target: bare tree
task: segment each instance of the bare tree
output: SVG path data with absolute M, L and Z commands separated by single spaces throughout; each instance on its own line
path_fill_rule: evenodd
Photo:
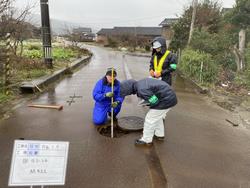
M 241 29 L 239 33 L 239 46 L 237 49 L 237 44 L 234 45 L 232 50 L 235 56 L 235 58 L 237 66 L 237 71 L 241 71 L 245 69 L 246 67 L 245 56 L 245 52 L 246 36 L 246 31 L 245 29 Z
M 13 61 L 12 61 L 17 53 L 18 46 L 21 44 L 22 45 L 23 40 L 28 37 L 30 30 L 29 24 L 25 22 L 25 20 L 30 11 L 33 6 L 28 5 L 22 10 L 18 10 L 14 7 L 15 3 L 15 0 L 0 0 L 0 40 L 5 40 L 4 36 L 5 37 L 7 33 L 10 33 L 11 37 L 11 49 L 7 51 L 7 50 L 6 46 L 0 46 L 0 71 L 3 70 L 4 65 L 6 65 L 6 57 L 7 53 L 8 55 L 11 60 L 9 66 L 7 66 L 11 68 L 13 64 L 12 65 Z M 5 73 L 1 71 L 2 78 L 4 78 Z M 11 70 L 7 72 L 9 73 L 13 72 Z
M 23 45 L 23 41 L 29 37 L 30 36 L 32 31 L 30 31 L 29 24 L 25 22 L 25 20 L 30 11 L 31 7 L 26 6 L 24 10 L 21 11 L 21 12 L 16 19 L 14 13 L 14 8 L 11 12 L 9 23 L 9 28 L 13 41 L 12 45 L 12 49 L 14 54 L 17 55 L 17 50 L 20 45 L 21 45 L 21 53 L 22 51 Z
M 0 16 L 7 10 L 10 5 L 10 0 L 0 0 Z
M 250 23 L 250 14 L 249 9 L 250 11 L 250 5 L 249 0 L 237 0 L 235 5 L 231 12 L 230 11 L 229 17 L 230 22 L 240 28 L 239 37 L 239 43 L 234 45 L 233 51 L 236 59 L 237 67 L 237 71 L 244 71 L 246 68 L 245 54 L 246 38 L 246 31 L 249 27 Z
M 3 2 L 2 12 L 0 22 L 0 36 L 4 36 L 6 33 L 10 33 L 11 35 L 12 40 L 11 45 L 12 52 L 16 55 L 17 55 L 17 50 L 20 44 L 22 45 L 23 41 L 23 40 L 27 38 L 27 36 L 31 34 L 30 27 L 27 27 L 29 24 L 25 22 L 27 16 L 30 12 L 30 11 L 34 6 L 30 5 L 26 5 L 23 9 L 23 10 L 18 11 L 13 5 L 15 1 L 13 0 L 1 0 L 7 2 Z M 5 11 L 4 9 L 5 6 Z
M 196 17 L 197 6 L 198 4 L 198 0 L 193 0 L 193 7 L 192 18 L 191 23 L 189 36 L 187 45 L 189 45 L 191 41 L 194 29 L 194 25 Z

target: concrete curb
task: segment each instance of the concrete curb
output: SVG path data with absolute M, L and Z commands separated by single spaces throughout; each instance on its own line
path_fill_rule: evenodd
M 210 96 L 210 92 L 208 88 L 205 88 L 200 86 L 193 80 L 185 76 L 185 74 L 181 72 L 181 71 L 177 69 L 176 72 L 178 74 L 185 80 L 195 88 L 195 91 L 197 91 L 197 93 L 206 94 Z
M 40 87 L 44 87 L 47 86 L 53 82 L 54 82 L 61 79 L 66 73 L 70 72 L 75 69 L 84 64 L 87 64 L 91 58 L 92 57 L 92 53 L 90 56 L 85 56 L 81 58 L 74 61 L 69 67 L 56 71 L 51 75 L 47 75 L 31 81 L 25 82 L 22 83 L 20 87 L 21 93 L 35 93 L 35 92 L 40 90 Z

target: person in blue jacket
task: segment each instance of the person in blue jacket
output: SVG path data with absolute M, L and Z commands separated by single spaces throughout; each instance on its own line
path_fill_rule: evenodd
M 107 120 L 107 115 L 111 116 L 111 107 L 115 108 L 114 109 L 114 118 L 115 120 L 117 115 L 120 111 L 121 107 L 123 100 L 123 99 L 120 95 L 120 83 L 116 78 L 117 74 L 116 70 L 113 71 L 114 79 L 114 91 L 112 94 L 111 82 L 112 84 L 112 68 L 109 68 L 107 71 L 105 76 L 97 82 L 93 90 L 93 97 L 95 101 L 95 105 L 93 111 L 93 123 L 96 125 L 104 125 Z M 113 102 L 111 105 L 111 100 L 112 96 L 114 98 Z

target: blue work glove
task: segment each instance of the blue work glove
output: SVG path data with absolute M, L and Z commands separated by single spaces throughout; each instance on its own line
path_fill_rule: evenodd
M 120 102 L 118 101 L 113 102 L 111 105 L 114 109 L 115 108 L 119 105 Z
M 107 92 L 106 94 L 105 92 L 105 97 L 106 97 L 110 98 L 114 96 L 113 92 Z

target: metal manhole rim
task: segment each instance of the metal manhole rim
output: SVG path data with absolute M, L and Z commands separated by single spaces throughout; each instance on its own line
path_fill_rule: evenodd
M 139 131 L 143 130 L 144 119 L 140 117 L 136 116 L 123 116 L 125 117 L 118 118 L 118 125 L 117 125 L 120 129 L 131 132 L 135 131 Z M 137 125 L 135 126 L 131 126 L 130 123 L 135 124 Z

